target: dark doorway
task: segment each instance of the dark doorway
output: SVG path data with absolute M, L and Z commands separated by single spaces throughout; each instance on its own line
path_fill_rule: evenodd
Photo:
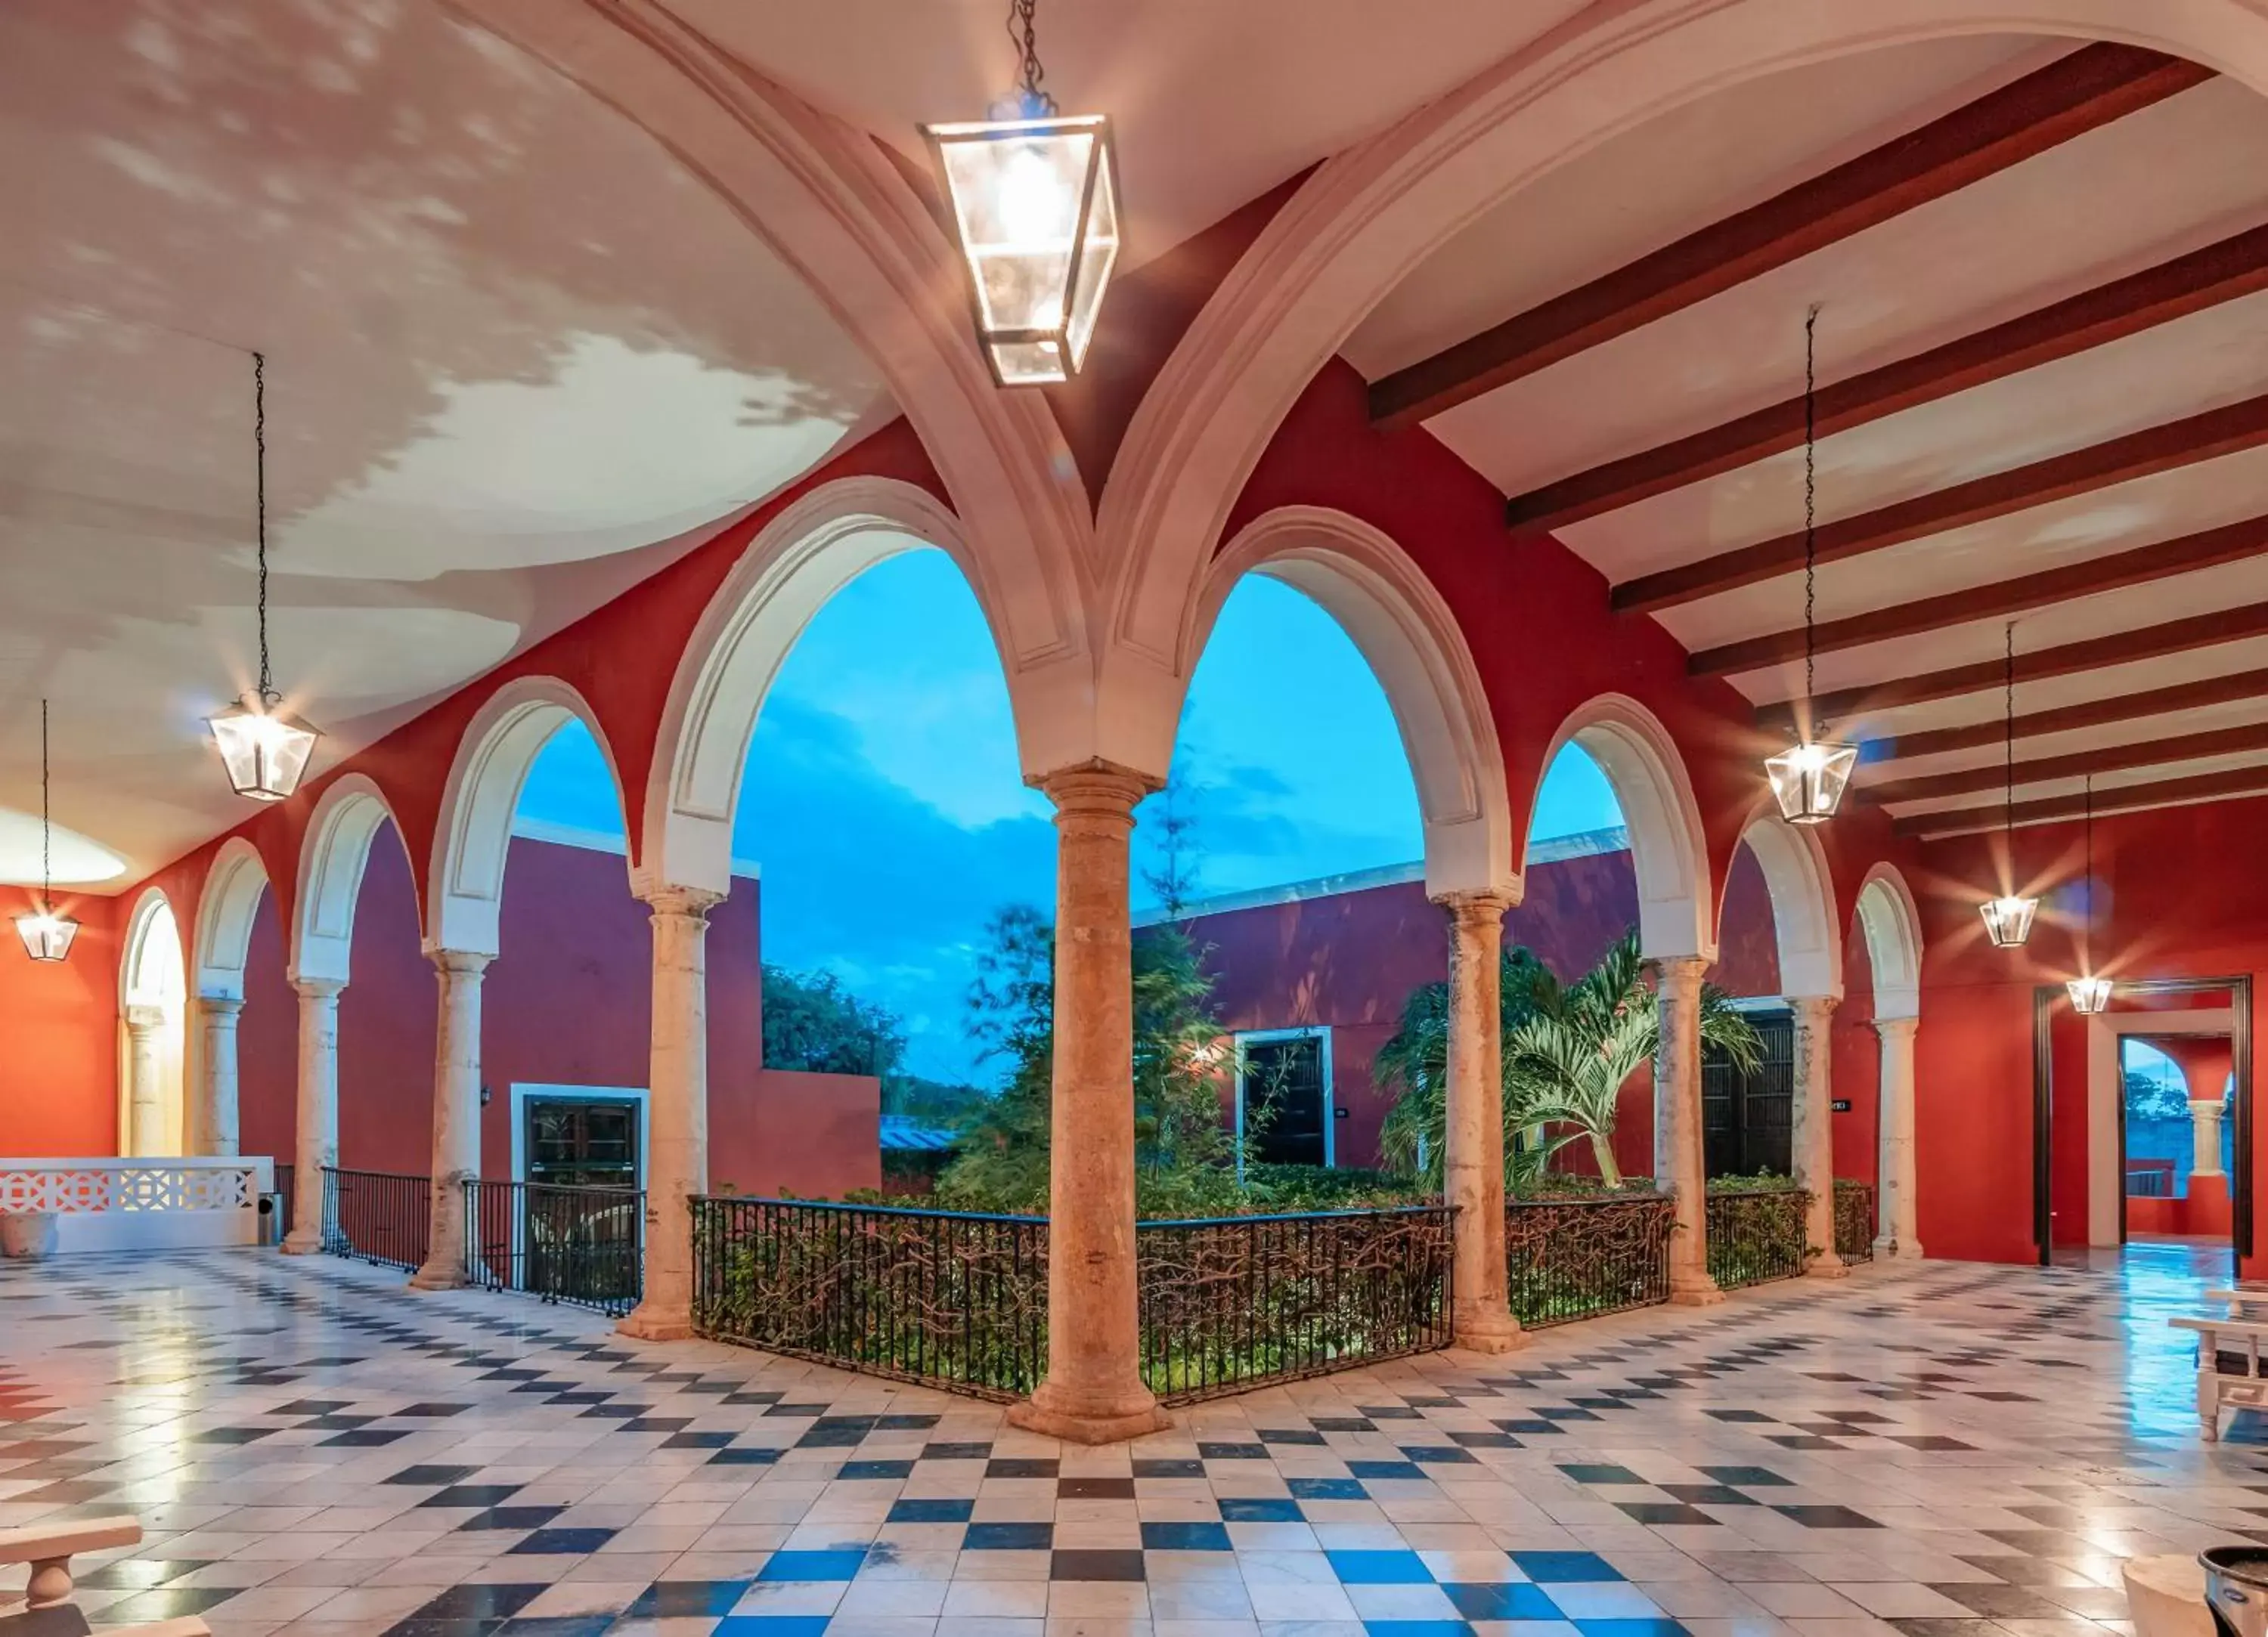
M 1325 1038 L 1321 1032 L 1242 1039 L 1239 1044 L 1239 1089 L 1248 1157 L 1261 1163 L 1322 1166 L 1328 1164 L 1326 1126 L 1328 1097 Z
M 634 1099 L 529 1097 L 526 1101 L 526 1178 L 528 1183 L 559 1186 L 637 1188 L 639 1181 L 639 1103 Z
M 1702 1071 L 1705 1164 L 1708 1177 L 1755 1175 L 1763 1172 L 1787 1175 L 1792 1171 L 1792 1124 L 1793 1083 L 1793 1014 L 1784 1009 L 1750 1010 L 1746 1016 L 1762 1040 L 1763 1053 L 1755 1070 L 1743 1075 L 1720 1051 L 1705 1048 Z

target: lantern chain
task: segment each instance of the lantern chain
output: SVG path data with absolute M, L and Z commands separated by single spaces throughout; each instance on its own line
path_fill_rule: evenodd
M 1820 308 L 1815 303 L 1808 311 L 1806 323 L 1805 395 L 1804 542 L 1805 584 L 1804 617 L 1805 699 L 1808 711 L 1815 696 L 1815 635 L 1816 546 L 1815 538 L 1815 327 Z
M 49 750 L 48 701 L 43 697 L 41 703 L 42 898 L 41 907 L 43 913 L 49 911 L 52 896 L 50 845 L 51 823 L 49 789 Z
M 2006 626 L 2004 670 L 2004 831 L 2013 844 L 2014 735 L 2014 694 L 2015 676 L 2014 641 L 2014 620 L 2010 620 Z
M 1060 113 L 1056 100 L 1042 88 L 1045 75 L 1036 50 L 1035 11 L 1038 0 L 1011 0 L 1006 31 L 1020 52 L 1021 77 L 1019 89 L 1025 118 L 1051 117 Z
M 264 353 L 254 351 L 255 409 L 254 421 L 256 501 L 257 613 L 259 658 L 258 691 L 263 704 L 271 705 L 279 702 L 281 695 L 273 688 L 268 633 L 269 572 L 267 525 Z

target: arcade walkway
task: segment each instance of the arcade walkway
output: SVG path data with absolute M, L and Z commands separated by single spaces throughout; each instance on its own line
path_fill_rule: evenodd
M 0 1523 L 131 1509 L 151 1528 L 144 1545 L 81 1582 L 97 1625 L 201 1613 L 219 1637 L 399 1632 L 405 1637 L 1035 1637 L 1043 1630 L 1198 1637 L 1520 1633 L 1524 1637 L 2069 1637 L 2124 1618 L 2117 1560 L 2258 1532 L 2267 1457 L 2240 1428 L 2216 1450 L 2197 1442 L 2183 1349 L 2162 1327 L 2198 1291 L 2177 1270 L 2146 1265 L 2114 1274 L 1929 1263 L 1867 1268 L 1845 1282 L 1773 1286 L 1697 1316 L 1656 1310 L 1540 1335 L 1509 1361 L 1447 1354 L 1201 1407 L 1170 1432 L 1118 1449 L 1072 1450 L 1006 1428 L 991 1407 L 707 1344 L 630 1344 L 585 1317 L 507 1296 L 407 1295 L 393 1277 L 333 1262 L 239 1255 L 0 1267 Z

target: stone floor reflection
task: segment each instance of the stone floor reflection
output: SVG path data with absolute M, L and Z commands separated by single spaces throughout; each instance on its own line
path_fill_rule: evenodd
M 1403 1637 L 1517 1633 L 1525 1637 L 2048 1637 L 2124 1627 L 2121 1559 L 2268 1535 L 2268 1457 L 2243 1418 L 2216 1449 L 2197 1440 L 2188 1346 L 2163 1325 L 2218 1275 L 2151 1246 L 2104 1270 L 1931 1264 L 1766 1288 L 1699 1312 L 1655 1310 L 1543 1333 L 1509 1360 L 1442 1354 L 1200 1407 L 1130 1449 L 1072 1450 L 1006 1428 L 994 1407 L 718 1346 L 630 1344 L 593 1318 L 504 1296 L 406 1294 L 391 1274 L 251 1252 L 0 1268 L 0 1525 L 130 1509 L 149 1526 L 145 1543 L 86 1574 L 82 1601 L 98 1626 L 200 1613 L 221 1637 L 400 1632 L 403 1637 L 1035 1637 L 1043 1631 L 1194 1637 Z

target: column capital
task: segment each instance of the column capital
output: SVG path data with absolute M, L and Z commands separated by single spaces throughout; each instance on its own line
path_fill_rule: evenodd
M 303 1000 L 335 1000 L 347 985 L 345 980 L 325 978 L 297 978 L 292 980 L 294 989 Z
M 2192 1097 L 2188 1099 L 2188 1105 L 2193 1115 L 2218 1119 L 2221 1117 L 2227 1105 L 2224 1097 Z
M 649 907 L 654 919 L 673 918 L 705 922 L 707 915 L 727 895 L 710 889 L 660 884 L 637 894 Z
M 1442 907 L 1454 922 L 1461 926 L 1471 923 L 1498 922 L 1518 903 L 1517 895 L 1500 890 L 1469 889 L 1448 892 L 1433 896 L 1432 901 Z
M 1919 1020 L 1918 1017 L 1877 1017 L 1869 1020 L 1870 1026 L 1883 1039 L 1911 1039 L 1918 1031 Z
M 1833 1013 L 1839 1006 L 1841 996 L 1823 995 L 1792 995 L 1785 998 L 1791 1009 L 1800 1015 L 1815 1015 L 1823 1017 Z
M 439 972 L 446 976 L 478 978 L 496 957 L 485 952 L 435 948 L 426 951 L 427 955 Z
M 1046 774 L 1027 781 L 1046 795 L 1057 810 L 1058 818 L 1086 818 L 1130 822 L 1133 806 L 1161 786 L 1160 781 L 1122 766 L 1099 759 Z
M 201 995 L 195 998 L 195 1004 L 202 1015 L 210 1017 L 221 1017 L 232 1018 L 240 1012 L 245 1003 L 244 997 L 237 995 Z
M 1658 988 L 1663 991 L 1688 990 L 1697 995 L 1711 962 L 1707 958 L 1698 955 L 1645 957 L 1642 960 L 1643 967 L 1653 973 Z
M 139 1031 L 152 1030 L 163 1024 L 165 1018 L 165 1009 L 158 1004 L 129 1003 L 122 1009 L 123 1018 L 129 1030 Z

